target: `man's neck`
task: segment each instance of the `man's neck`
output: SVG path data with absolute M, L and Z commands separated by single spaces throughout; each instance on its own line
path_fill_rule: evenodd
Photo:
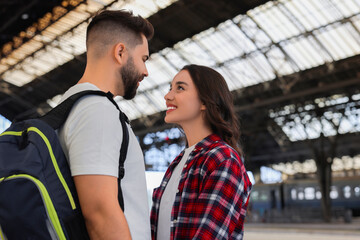
M 111 69 L 107 64 L 103 64 L 100 60 L 96 65 L 97 66 L 91 65 L 87 65 L 84 73 L 82 77 L 78 82 L 78 84 L 83 83 L 90 83 L 96 86 L 102 91 L 107 92 L 109 91 L 115 95 L 119 95 L 119 94 L 116 87 L 116 79 L 114 75 L 113 77 L 114 71 L 111 71 Z

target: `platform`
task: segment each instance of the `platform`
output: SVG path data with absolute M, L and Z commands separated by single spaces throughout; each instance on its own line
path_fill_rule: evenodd
M 245 223 L 245 229 L 244 240 L 289 240 L 302 240 L 306 239 L 317 240 L 360 240 L 360 219 L 356 219 L 351 223 L 336 222 L 328 223 L 304 223 L 300 224 L 296 223 L 284 223 L 280 224 L 276 223 Z

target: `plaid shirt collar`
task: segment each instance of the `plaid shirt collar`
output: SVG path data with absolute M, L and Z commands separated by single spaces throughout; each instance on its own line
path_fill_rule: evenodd
M 194 149 L 190 155 L 192 156 L 197 153 L 202 151 L 202 150 L 210 148 L 213 144 L 223 140 L 216 134 L 211 134 L 196 144 Z M 171 165 L 175 164 L 175 166 L 176 166 L 183 156 L 185 151 L 185 148 L 176 158 L 171 164 Z

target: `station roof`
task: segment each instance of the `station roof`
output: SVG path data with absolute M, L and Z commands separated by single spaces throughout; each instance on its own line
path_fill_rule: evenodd
M 210 66 L 222 73 L 234 94 L 237 111 L 241 117 L 244 128 L 245 146 L 252 152 L 252 159 L 259 161 L 277 161 L 296 158 L 306 158 L 311 152 L 304 141 L 334 136 L 338 133 L 356 138 L 360 129 L 360 78 L 359 74 L 360 58 L 360 2 L 356 0 L 324 0 L 320 1 L 302 0 L 281 0 L 277 1 L 253 0 L 193 0 L 113 1 L 109 0 L 67 1 L 17 1 L 1 2 L 0 53 L 0 114 L 11 120 L 16 116 L 35 116 L 46 112 L 55 105 L 65 91 L 79 80 L 85 66 L 85 30 L 91 15 L 100 9 L 130 9 L 146 18 L 155 26 L 155 37 L 149 42 L 151 57 L 147 65 L 150 75 L 140 85 L 137 96 L 131 101 L 118 99 L 120 106 L 133 122 L 133 129 L 140 134 L 164 128 L 165 103 L 162 97 L 167 93 L 171 79 L 184 65 L 192 63 Z M 343 154 L 355 154 L 360 151 L 359 143 L 344 145 Z

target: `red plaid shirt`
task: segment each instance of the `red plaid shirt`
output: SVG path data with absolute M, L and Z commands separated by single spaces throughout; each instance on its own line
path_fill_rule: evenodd
M 191 153 L 182 171 L 178 189 L 172 210 L 171 219 L 170 239 L 243 239 L 243 226 L 251 188 L 251 183 L 249 179 L 244 166 L 237 152 L 223 141 L 219 136 L 212 134 L 197 144 Z M 152 239 L 156 239 L 159 209 L 161 199 L 167 184 L 175 168 L 184 154 L 184 150 L 170 165 L 166 173 L 159 188 L 154 189 L 153 198 L 153 204 L 151 212 L 151 223 Z

